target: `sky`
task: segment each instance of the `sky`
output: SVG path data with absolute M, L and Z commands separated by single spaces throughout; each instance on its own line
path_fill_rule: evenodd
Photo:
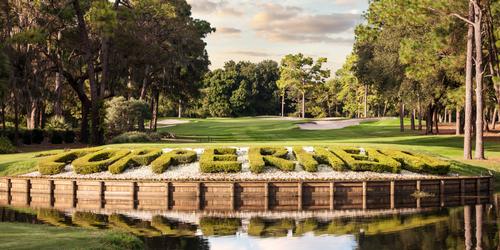
M 206 39 L 209 56 L 212 63 L 211 69 L 221 68 L 228 60 L 257 62 L 267 59 L 272 59 L 278 62 L 284 55 L 292 53 L 302 53 L 313 58 L 324 57 L 328 59 L 327 67 L 333 71 L 341 67 L 347 55 L 351 52 L 354 39 L 354 27 L 362 21 L 361 15 L 368 7 L 368 0 L 228 0 L 186 0 L 191 5 L 193 17 L 208 21 L 217 31 L 209 35 Z

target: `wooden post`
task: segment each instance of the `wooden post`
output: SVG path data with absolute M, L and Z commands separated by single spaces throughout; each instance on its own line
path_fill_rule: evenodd
M 418 194 L 416 201 L 416 207 L 419 208 L 421 207 L 421 199 L 420 197 L 421 193 L 420 195 L 421 187 L 421 182 L 422 181 L 418 180 L 416 182 L 416 190 Z
M 132 202 L 132 209 L 137 209 L 138 203 L 138 196 L 137 191 L 138 193 L 138 187 L 137 182 L 132 182 L 132 196 L 131 194 Z
M 264 196 L 265 202 L 264 200 L 265 211 L 269 210 L 269 184 L 270 183 L 266 182 L 264 184 Z
M 303 206 L 302 192 L 303 184 L 302 182 L 298 182 L 298 209 L 299 211 L 302 210 Z
M 31 181 L 32 180 L 28 179 L 26 181 L 26 193 L 27 197 L 26 202 L 28 206 L 30 205 L 31 201 Z
M 72 207 L 75 208 L 77 207 L 78 200 L 77 196 L 77 192 L 78 188 L 77 183 L 76 181 L 72 181 L 72 198 L 73 202 L 72 203 Z
M 476 194 L 477 204 L 480 204 L 481 202 L 481 191 L 480 193 L 481 187 L 481 178 L 477 178 L 476 181 Z
M 446 181 L 442 180 L 440 182 L 440 206 L 443 207 L 444 207 L 445 201 L 444 193 L 445 191 L 445 182 Z
M 12 199 L 12 193 L 11 195 L 12 183 L 10 178 L 8 179 L 7 180 L 7 204 L 9 204 L 10 206 Z
M 465 181 L 466 180 L 462 179 L 460 181 L 460 191 L 461 205 L 464 205 L 465 203 Z
M 167 182 L 166 185 L 166 209 L 169 210 L 170 208 L 170 182 Z
M 365 209 L 367 208 L 367 201 L 366 203 L 367 197 L 367 191 L 366 193 L 367 182 L 365 181 L 363 181 L 362 186 L 362 208 Z
M 395 181 L 390 181 L 390 208 L 393 209 L 395 208 Z
M 235 210 L 236 209 L 235 198 L 235 184 L 233 181 L 231 184 L 230 182 L 231 202 L 231 210 Z
M 55 186 L 54 185 L 54 180 L 49 180 L 49 186 L 50 202 L 50 206 L 53 207 L 54 207 L 55 200 L 54 193 Z
M 331 182 L 330 183 L 330 210 L 334 210 L 335 206 L 334 207 L 335 199 L 335 194 L 334 196 L 335 192 L 335 182 L 333 181 Z
M 198 182 L 197 185 L 196 195 L 197 197 L 197 202 L 196 207 L 197 205 L 197 210 L 201 210 L 202 208 L 202 200 L 200 199 L 202 199 L 201 195 L 202 197 L 201 190 L 201 182 Z
M 100 195 L 100 206 L 101 208 L 105 208 L 105 183 L 106 182 L 102 181 L 100 183 L 100 189 L 99 187 Z

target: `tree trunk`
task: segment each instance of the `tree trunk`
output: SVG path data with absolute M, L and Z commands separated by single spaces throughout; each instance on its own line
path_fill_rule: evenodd
M 473 0 L 474 6 L 474 30 L 475 50 L 476 58 L 475 56 L 476 86 L 476 128 L 475 153 L 475 159 L 484 159 L 483 130 L 483 86 L 482 79 L 483 75 L 482 62 L 483 58 L 482 53 L 482 35 L 481 31 L 482 19 L 482 11 L 479 5 L 479 0 Z
M 439 136 L 439 119 L 438 121 L 437 117 L 439 114 L 438 110 L 436 109 L 434 112 L 434 118 L 433 118 L 435 126 L 436 131 L 436 135 L 437 133 Z
M 418 130 L 421 131 L 422 131 L 422 112 L 421 107 L 420 98 L 418 95 L 417 100 L 417 104 L 418 120 Z
M 429 105 L 426 116 L 426 133 L 424 134 L 433 134 L 433 118 L 434 108 L 432 104 L 430 105 Z
M 78 28 L 80 35 L 82 45 L 85 53 L 84 57 L 87 65 L 89 83 L 90 87 L 91 117 L 91 143 L 95 145 L 99 145 L 103 144 L 103 131 L 101 125 L 101 118 L 100 114 L 101 104 L 100 95 L 97 81 L 95 73 L 92 51 L 87 29 L 83 13 L 80 6 L 79 0 L 73 0 L 73 5 L 77 19 L 78 24 Z
M 285 96 L 283 92 L 283 96 L 282 94 L 281 98 L 282 96 L 281 100 L 282 98 L 281 103 L 281 116 L 284 117 L 285 100 Z
M 19 145 L 18 139 L 19 137 L 19 105 L 16 91 L 15 80 L 14 80 L 12 93 L 14 102 L 14 138 L 13 143 L 15 146 Z
M 471 143 L 472 137 L 472 76 L 473 54 L 473 49 L 474 27 L 469 24 L 468 26 L 467 41 L 466 64 L 466 77 L 465 84 L 466 88 L 465 92 L 465 113 L 464 136 L 464 159 L 472 159 L 472 141 Z M 469 21 L 474 22 L 474 6 L 472 2 L 469 2 Z
M 367 118 L 368 112 L 367 96 L 368 94 L 368 85 L 365 84 L 364 87 L 364 118 Z
M 82 109 L 80 129 L 80 142 L 85 144 L 89 143 L 89 124 L 88 117 L 90 106 L 90 104 L 86 102 L 82 101 L 81 100 Z
M 411 123 L 411 130 L 414 131 L 415 129 L 415 110 L 414 108 L 411 112 L 411 121 L 410 119 Z
M 178 118 L 182 118 L 182 100 L 179 99 L 178 104 Z
M 61 117 L 63 116 L 62 101 L 62 75 L 58 72 L 56 72 L 55 79 L 55 94 L 54 113 L 57 116 Z
M 496 118 L 498 114 L 498 109 L 499 108 L 495 107 L 491 121 L 491 125 L 492 129 L 495 129 L 496 125 L 496 119 L 498 118 Z
M 6 122 L 5 118 L 6 120 L 5 111 L 5 105 L 3 101 L 1 104 L 1 112 L 2 126 L 2 130 L 5 131 L 6 129 Z
M 155 131 L 157 130 L 158 109 L 159 103 L 159 94 L 160 94 L 158 90 L 157 89 L 154 93 L 154 98 L 153 96 L 154 103 L 152 115 L 152 119 L 150 125 L 150 130 Z
M 400 109 L 399 113 L 400 119 L 400 132 L 404 132 L 405 128 L 404 130 L 404 104 L 401 100 L 400 102 Z
M 382 116 L 385 117 L 387 109 L 387 101 L 384 101 L 384 106 Z
M 302 118 L 305 118 L 305 92 L 306 91 L 302 92 Z
M 460 110 L 457 105 L 456 112 L 456 135 L 460 135 L 461 134 L 460 131 L 461 124 L 460 123 Z

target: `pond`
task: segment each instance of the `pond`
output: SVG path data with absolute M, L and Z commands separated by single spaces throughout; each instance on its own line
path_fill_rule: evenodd
M 116 230 L 135 235 L 142 240 L 146 249 L 287 249 L 439 249 L 499 249 L 499 204 L 500 196 L 496 195 L 490 202 L 482 202 L 478 204 L 471 202 L 461 206 L 441 206 L 437 207 L 389 209 L 300 210 L 281 211 L 269 210 L 246 211 L 230 210 L 232 211 L 181 210 L 147 211 L 132 209 L 115 210 L 105 209 L 86 210 L 73 208 L 57 210 L 51 207 L 9 206 L 0 206 L 0 231 L 4 234 L 2 227 L 16 223 L 20 225 L 47 224 L 51 227 L 70 228 L 89 228 L 102 231 Z M 22 250 L 23 240 L 10 245 L 7 237 L 0 236 L 0 246 L 16 246 Z M 74 247 L 85 248 L 84 245 Z

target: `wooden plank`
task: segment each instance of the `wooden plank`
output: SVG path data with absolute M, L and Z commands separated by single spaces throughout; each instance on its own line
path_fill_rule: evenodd
M 333 180 L 330 184 L 330 210 L 334 210 L 335 208 L 335 183 Z

